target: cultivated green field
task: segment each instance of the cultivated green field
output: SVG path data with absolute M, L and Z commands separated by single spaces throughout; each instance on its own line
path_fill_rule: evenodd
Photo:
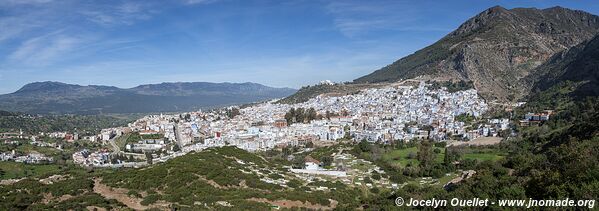
M 48 156 L 52 156 L 60 154 L 60 150 L 50 147 L 43 147 L 35 146 L 28 144 L 24 144 L 19 146 L 15 149 L 15 151 L 23 153 L 30 153 L 37 152 Z
M 416 147 L 409 147 L 411 148 L 400 149 L 396 149 L 386 153 L 383 156 L 383 160 L 397 164 L 398 164 L 402 167 L 406 167 L 408 164 L 417 165 L 419 164 L 419 161 L 414 157 L 416 156 L 418 152 L 418 148 Z M 443 148 L 435 147 L 433 148 L 441 150 L 441 153 L 436 154 L 436 156 L 435 161 L 439 162 L 443 162 L 444 155 L 444 151 Z M 410 154 L 413 154 L 414 158 L 410 158 Z
M 402 167 L 406 167 L 409 164 L 416 166 L 420 163 L 415 157 L 418 152 L 418 147 L 409 147 L 411 148 L 400 149 L 396 149 L 388 152 L 384 154 L 382 158 L 386 161 L 391 163 L 398 164 Z M 503 154 L 495 150 L 490 149 L 476 150 L 464 148 L 460 158 L 465 159 L 472 159 L 481 161 L 485 161 L 490 160 L 495 161 L 500 159 L 504 157 Z M 433 147 L 433 149 L 439 149 L 440 153 L 436 153 L 435 161 L 441 164 L 444 160 L 445 149 L 438 147 Z M 410 158 L 410 154 L 413 154 L 414 158 Z
M 47 175 L 56 173 L 61 172 L 61 170 L 58 165 L 49 164 L 43 165 L 26 164 L 14 162 L 2 161 L 0 164 L 0 179 L 15 179 L 25 177 L 38 177 L 43 175 Z

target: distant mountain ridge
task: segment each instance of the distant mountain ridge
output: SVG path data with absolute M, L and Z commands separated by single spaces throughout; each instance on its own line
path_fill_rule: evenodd
M 15 111 L 30 113 L 90 114 L 109 113 L 138 113 L 184 111 L 235 104 L 240 104 L 285 97 L 297 91 L 289 88 L 275 88 L 253 83 L 220 83 L 198 82 L 182 82 L 141 85 L 133 88 L 125 89 L 112 86 L 105 86 L 93 85 L 85 86 L 48 81 L 30 83 L 13 93 L 0 95 L 0 110 Z
M 582 11 L 556 7 L 546 9 L 524 8 L 507 9 L 497 6 L 488 9 L 468 20 L 455 30 L 435 43 L 397 61 L 370 74 L 357 79 L 353 82 L 360 83 L 368 83 L 387 82 L 419 77 L 426 79 L 446 80 L 451 79 L 472 81 L 479 92 L 488 100 L 499 100 L 503 101 L 514 100 L 525 95 L 531 85 L 526 78 L 554 55 L 588 40 L 595 36 L 599 31 L 599 16 Z

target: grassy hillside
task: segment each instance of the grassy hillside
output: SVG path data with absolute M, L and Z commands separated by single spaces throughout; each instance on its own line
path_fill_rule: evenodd
M 357 92 L 362 89 L 372 88 L 384 85 L 385 84 L 337 84 L 333 85 L 325 84 L 318 84 L 320 85 L 315 85 L 303 87 L 294 94 L 282 99 L 277 102 L 280 103 L 289 104 L 300 103 L 305 102 L 317 96 L 322 94 L 339 95 L 344 95 L 351 94 Z
M 191 154 L 171 160 L 166 163 L 139 170 L 134 169 L 119 171 L 102 175 L 102 183 L 115 188 L 123 188 L 142 199 L 141 203 L 146 205 L 157 204 L 168 204 L 168 207 L 175 207 L 187 209 L 226 209 L 228 205 L 223 205 L 225 201 L 236 209 L 267 209 L 278 201 L 294 201 L 300 207 L 322 206 L 327 207 L 350 203 L 356 200 L 356 192 L 339 183 L 330 183 L 330 187 L 337 187 L 335 194 L 315 190 L 315 186 L 308 185 L 289 173 L 280 165 L 269 162 L 261 157 L 233 147 L 222 147 Z
M 337 208 L 342 209 L 352 209 L 360 206 L 361 198 L 371 197 L 370 193 L 357 189 L 353 189 L 339 182 L 332 182 L 315 179 L 309 182 L 290 174 L 283 166 L 266 160 L 260 156 L 232 147 L 221 147 L 193 153 L 142 169 L 99 169 L 95 171 L 83 171 L 76 167 L 62 170 L 49 170 L 44 174 L 37 174 L 13 184 L 0 186 L 0 209 L 5 210 L 9 208 L 26 209 L 54 209 L 61 210 L 66 208 L 81 209 L 91 206 L 113 209 L 128 207 L 136 209 L 152 209 L 169 210 L 173 208 L 184 210 L 224 209 L 245 210 L 267 210 L 274 206 L 286 208 L 325 209 Z M 63 178 L 53 184 L 45 184 L 37 178 L 45 178 L 52 174 L 63 175 Z M 321 187 L 328 187 L 328 190 L 316 190 Z

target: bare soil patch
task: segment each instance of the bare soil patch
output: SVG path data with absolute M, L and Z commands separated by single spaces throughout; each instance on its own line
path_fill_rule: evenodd
M 479 137 L 481 138 L 477 138 L 471 141 L 464 142 L 462 141 L 452 141 L 448 143 L 448 146 L 466 146 L 468 145 L 477 146 L 494 145 L 500 143 L 502 139 L 501 137 Z
M 105 198 L 110 199 L 114 199 L 124 204 L 128 207 L 132 209 L 139 210 L 145 210 L 151 208 L 157 208 L 163 210 L 168 210 L 168 204 L 154 204 L 147 206 L 141 205 L 142 199 L 134 197 L 127 196 L 128 189 L 122 188 L 113 188 L 108 186 L 101 183 L 101 179 L 94 179 L 94 189 L 93 187 L 94 192 L 99 194 Z
M 318 210 L 331 210 L 335 208 L 337 206 L 338 202 L 334 200 L 331 200 L 331 204 L 329 206 L 325 206 L 317 204 L 313 204 L 309 202 L 296 201 L 288 200 L 278 200 L 272 201 L 267 199 L 261 198 L 251 198 L 247 200 L 266 203 L 273 205 L 285 208 L 292 208 L 294 207 L 311 209 Z

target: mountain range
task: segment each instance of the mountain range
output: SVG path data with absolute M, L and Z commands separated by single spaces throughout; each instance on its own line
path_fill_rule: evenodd
M 67 113 L 88 114 L 111 113 L 135 113 L 181 111 L 235 104 L 246 103 L 289 96 L 280 102 L 302 102 L 318 94 L 330 92 L 350 92 L 356 88 L 414 78 L 429 80 L 447 80 L 470 81 L 486 100 L 503 102 L 521 100 L 566 81 L 576 82 L 576 89 L 570 94 L 582 97 L 599 95 L 598 75 L 599 71 L 599 16 L 582 11 L 558 7 L 544 9 L 528 8 L 507 9 L 496 5 L 480 13 L 466 21 L 457 28 L 435 43 L 398 60 L 389 65 L 357 79 L 349 85 L 309 86 L 298 91 L 286 88 L 274 88 L 252 83 L 169 83 L 142 85 L 129 89 L 125 89 L 109 86 L 83 86 L 52 82 L 40 82 L 29 84 L 12 94 L 0 95 L 0 110 L 16 111 L 34 113 Z
M 14 93 L 0 95 L 0 110 L 15 111 L 42 114 L 54 113 L 59 114 L 92 114 L 115 113 L 140 113 L 186 111 L 229 105 L 247 103 L 283 97 L 293 94 L 296 90 L 288 88 L 274 88 L 254 83 L 224 83 L 190 82 L 168 83 L 141 85 L 133 88 L 125 89 L 112 86 L 101 86 L 93 85 L 85 86 L 55 82 L 36 82 L 25 85 Z
M 468 20 L 452 32 L 433 44 L 418 51 L 372 73 L 354 80 L 355 83 L 367 83 L 390 82 L 417 77 L 432 80 L 459 80 L 472 81 L 475 87 L 486 100 L 513 101 L 525 97 L 532 91 L 531 87 L 546 88 L 556 80 L 581 79 L 581 71 L 596 76 L 598 67 L 596 63 L 587 63 L 586 57 L 596 57 L 597 53 L 595 43 L 587 42 L 599 33 L 599 16 L 582 11 L 556 7 L 546 9 L 526 8 L 507 9 L 497 6 L 486 10 Z M 597 82 L 595 77 L 591 82 Z

